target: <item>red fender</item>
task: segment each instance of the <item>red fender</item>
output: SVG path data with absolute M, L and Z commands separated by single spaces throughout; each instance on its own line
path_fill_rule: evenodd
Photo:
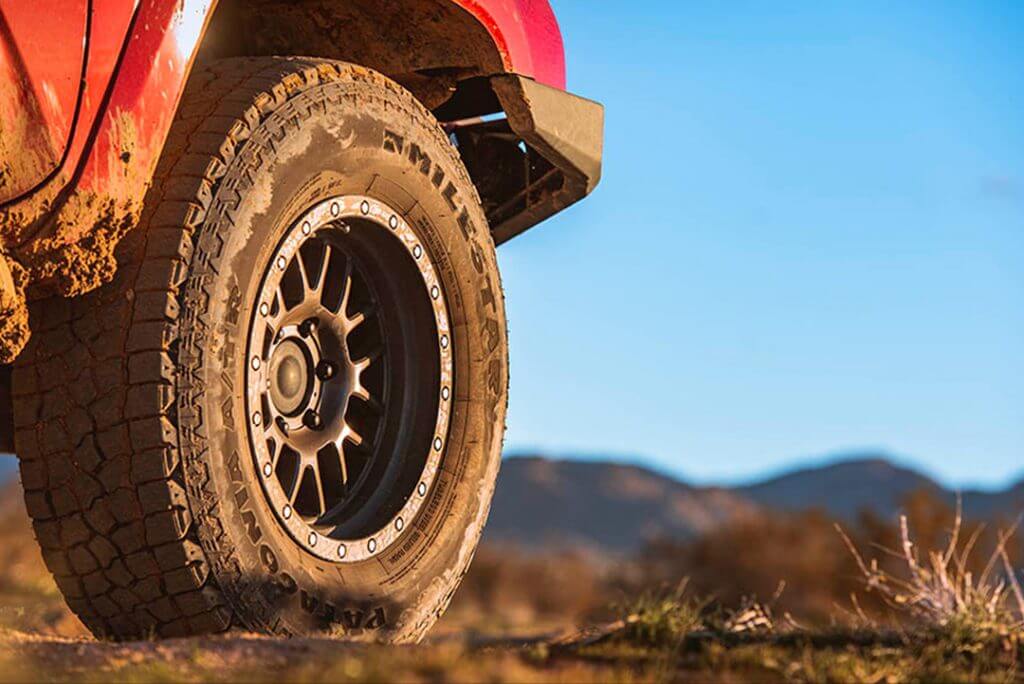
M 163 146 L 187 77 L 217 0 L 89 0 L 91 17 L 78 115 L 61 164 L 39 187 L 0 208 L 0 246 L 22 270 L 22 283 L 49 282 L 58 293 L 68 296 L 83 293 L 110 279 L 116 266 L 112 248 L 124 233 L 137 222 L 143 198 Z M 506 70 L 559 89 L 565 88 L 565 69 L 562 38 L 548 0 L 449 0 L 473 16 L 487 30 Z M 22 0 L 0 0 L 0 11 L 6 2 L 17 3 Z

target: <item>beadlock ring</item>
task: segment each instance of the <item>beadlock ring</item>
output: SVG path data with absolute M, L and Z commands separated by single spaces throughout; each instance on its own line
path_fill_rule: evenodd
M 403 532 L 412 528 L 438 476 L 443 449 L 438 446 L 447 443 L 451 413 L 453 377 L 453 350 L 450 321 L 444 290 L 429 252 L 401 214 L 380 200 L 360 195 L 330 197 L 315 205 L 296 220 L 268 260 L 250 325 L 245 358 L 253 361 L 246 364 L 246 416 L 257 416 L 261 410 L 261 394 L 268 386 L 270 364 L 261 359 L 257 343 L 261 317 L 265 317 L 287 267 L 298 254 L 300 248 L 307 240 L 316 239 L 319 231 L 348 218 L 359 219 L 345 225 L 350 230 L 381 230 L 398 238 L 421 277 L 425 299 L 432 308 L 437 335 L 438 375 L 438 408 L 432 439 L 424 446 L 427 452 L 424 466 L 403 506 L 380 527 L 359 538 L 335 538 L 311 525 L 295 512 L 270 464 L 272 460 L 263 434 L 255 434 L 261 420 L 247 420 L 246 425 L 256 475 L 278 522 L 299 546 L 309 553 L 323 560 L 338 564 L 350 564 L 365 561 L 382 553 L 394 544 Z

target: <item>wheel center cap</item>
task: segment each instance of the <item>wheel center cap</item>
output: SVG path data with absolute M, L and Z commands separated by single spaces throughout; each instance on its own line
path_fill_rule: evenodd
M 312 383 L 312 377 L 310 355 L 301 344 L 294 340 L 288 339 L 281 343 L 275 350 L 271 358 L 269 378 L 270 384 L 270 397 L 276 408 L 283 414 L 289 416 L 298 415 L 304 408 L 309 396 Z

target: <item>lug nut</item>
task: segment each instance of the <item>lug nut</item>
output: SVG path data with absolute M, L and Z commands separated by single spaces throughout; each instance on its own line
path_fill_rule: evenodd
M 311 318 L 304 321 L 299 327 L 299 332 L 302 337 L 309 337 L 314 332 L 319 322 L 316 318 Z
M 318 430 L 322 428 L 322 421 L 318 413 L 312 409 L 308 409 L 303 416 L 303 423 L 310 429 Z
M 321 360 L 317 365 L 316 372 L 317 378 L 322 381 L 327 381 L 334 377 L 336 373 L 336 368 L 334 364 L 327 360 Z

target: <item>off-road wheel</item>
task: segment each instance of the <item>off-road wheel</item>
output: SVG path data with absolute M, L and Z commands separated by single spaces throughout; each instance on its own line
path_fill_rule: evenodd
M 34 334 L 14 373 L 16 440 L 26 501 L 43 554 L 71 608 L 96 635 L 115 638 L 203 634 L 236 627 L 274 634 L 330 633 L 356 639 L 415 642 L 442 613 L 469 564 L 487 514 L 499 463 L 507 392 L 507 349 L 504 310 L 492 239 L 469 177 L 441 127 L 411 95 L 381 75 L 353 65 L 312 59 L 265 58 L 222 61 L 198 68 L 191 78 L 139 224 L 118 247 L 119 270 L 113 283 L 80 299 L 39 301 L 31 312 Z

